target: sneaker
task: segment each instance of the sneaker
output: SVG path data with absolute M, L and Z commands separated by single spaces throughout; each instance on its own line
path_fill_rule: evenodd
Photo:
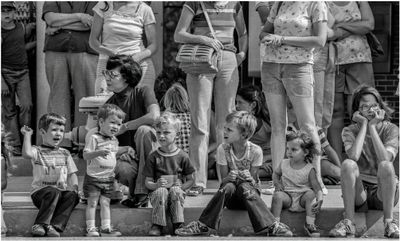
M 118 237 L 123 235 L 118 231 L 117 230 L 112 228 L 111 226 L 110 228 L 102 229 L 100 231 L 101 236 L 106 237 Z
M 161 236 L 162 230 L 162 226 L 154 224 L 153 224 L 150 229 L 148 233 L 151 236 Z
M 193 236 L 206 235 L 210 235 L 210 228 L 203 224 L 199 221 L 192 221 L 187 225 L 183 227 L 176 230 L 175 229 L 175 234 L 179 236 Z
M 173 223 L 173 232 L 175 235 L 175 231 L 178 229 L 180 229 L 184 227 L 184 223 Z
M 204 189 L 203 187 L 199 186 L 193 186 L 193 187 L 186 191 L 187 196 L 197 196 L 203 193 Z
M 37 237 L 44 237 L 46 233 L 46 231 L 43 226 L 44 225 L 38 224 L 34 224 L 31 229 L 31 232 L 32 236 Z
M 343 219 L 337 224 L 335 226 L 331 231 L 330 229 L 329 236 L 332 237 L 353 237 L 354 239 L 355 233 L 355 224 L 354 224 L 348 219 Z
M 268 229 L 268 236 L 285 237 L 292 237 L 293 235 L 293 234 L 290 230 L 290 229 L 286 224 L 276 221 L 275 223 L 271 225 Z
M 385 225 L 384 236 L 388 238 L 394 238 L 399 239 L 399 229 L 397 225 L 397 220 L 392 220 L 392 222 L 388 223 Z
M 320 237 L 320 232 L 316 226 L 315 224 L 308 224 L 306 223 L 304 227 L 305 230 L 308 236 L 313 237 Z
M 89 237 L 99 237 L 100 235 L 98 231 L 98 228 L 94 227 L 90 227 L 92 228 L 87 228 L 87 232 L 86 236 Z
M 60 237 L 60 233 L 51 225 L 47 225 L 46 228 L 46 235 L 49 237 Z

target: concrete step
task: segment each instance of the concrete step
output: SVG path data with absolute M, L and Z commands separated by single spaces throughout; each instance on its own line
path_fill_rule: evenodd
M 13 236 L 30 236 L 30 227 L 33 225 L 34 219 L 37 214 L 37 210 L 32 204 L 29 193 L 32 177 L 11 177 L 9 180 L 9 185 L 4 195 L 3 202 L 3 206 L 5 214 L 5 220 L 9 230 L 8 235 Z M 111 212 L 113 225 L 122 232 L 124 236 L 146 236 L 151 224 L 151 208 L 130 209 L 118 204 L 112 206 Z M 342 218 L 343 208 L 343 204 L 341 196 L 341 191 L 339 186 L 332 186 L 324 200 L 321 212 L 317 217 L 316 224 L 320 227 L 322 236 L 327 236 L 328 231 Z M 247 211 L 240 211 L 224 210 L 223 216 L 218 234 L 222 236 L 232 235 L 235 236 L 250 236 L 254 235 L 248 216 Z M 198 197 L 187 197 L 185 201 L 185 219 L 186 223 L 198 219 L 202 211 L 212 197 L 216 190 L 218 185 L 216 181 L 209 181 L 204 194 Z M 67 227 L 63 235 L 67 237 L 82 237 L 85 233 L 85 211 L 86 205 L 80 203 L 74 211 Z M 372 227 L 377 229 L 373 233 L 383 233 L 383 226 L 375 225 L 382 216 L 382 212 L 376 211 L 371 211 L 367 213 L 357 213 L 356 218 L 357 230 L 359 237 Z M 287 211 L 283 211 L 281 221 L 289 225 L 296 236 L 299 237 L 305 236 L 303 229 L 305 218 L 305 213 L 294 213 Z M 261 195 L 264 202 L 270 207 L 272 199 L 272 195 Z M 82 177 L 79 177 L 79 183 L 82 184 Z M 96 217 L 99 221 L 99 210 Z M 396 214 L 398 218 L 398 210 Z

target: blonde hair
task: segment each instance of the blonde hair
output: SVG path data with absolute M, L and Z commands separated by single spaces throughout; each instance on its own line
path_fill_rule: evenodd
M 246 111 L 235 111 L 227 115 L 226 120 L 227 123 L 235 123 L 240 131 L 244 136 L 245 139 L 250 139 L 253 135 L 256 129 L 257 125 L 257 121 L 255 117 L 250 113 Z
M 182 85 L 178 83 L 175 83 L 167 90 L 163 98 L 163 103 L 166 110 L 175 113 L 186 113 L 190 111 L 189 103 L 189 99 L 188 95 L 186 91 Z
M 165 111 L 157 118 L 154 124 L 154 127 L 157 128 L 161 128 L 162 125 L 172 125 L 176 131 L 176 132 L 180 132 L 181 128 L 181 121 L 172 113 L 168 111 Z

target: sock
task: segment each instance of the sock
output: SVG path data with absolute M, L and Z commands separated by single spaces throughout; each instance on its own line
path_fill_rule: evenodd
M 309 224 L 314 224 L 315 222 L 315 217 L 307 216 L 306 217 L 306 223 Z
M 103 230 L 111 227 L 111 220 L 109 219 L 105 219 L 101 221 L 101 229 L 103 229 Z
M 387 224 L 392 222 L 393 220 L 393 218 L 386 218 L 388 219 L 384 219 L 384 224 L 387 225 Z
M 95 220 L 86 220 L 86 225 L 87 229 L 89 229 L 95 227 Z
M 275 220 L 278 222 L 280 222 L 280 217 L 275 217 Z

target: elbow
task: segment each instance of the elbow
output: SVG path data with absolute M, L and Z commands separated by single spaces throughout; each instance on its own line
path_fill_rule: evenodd
M 176 31 L 175 30 L 174 37 L 174 41 L 177 43 L 182 43 L 182 39 L 180 34 Z
M 371 20 L 370 18 L 367 22 L 367 27 L 366 25 L 367 28 L 370 32 L 374 30 L 375 26 L 375 22 L 373 18 Z

